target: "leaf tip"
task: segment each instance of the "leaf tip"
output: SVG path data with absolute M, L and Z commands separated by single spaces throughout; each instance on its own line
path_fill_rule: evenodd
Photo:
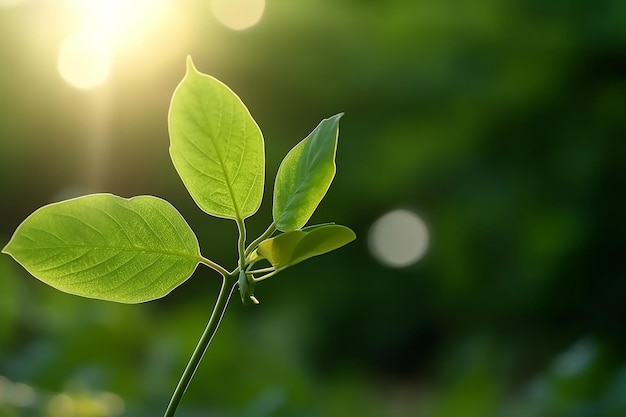
M 336 114 L 332 116 L 331 116 L 324 120 L 331 121 L 339 123 L 337 122 L 346 114 L 343 112 L 341 112 Z
M 187 73 L 196 72 L 196 73 L 198 72 L 193 62 L 191 55 L 187 55 L 186 62 L 186 67 Z
M 6 254 L 10 256 L 12 256 L 10 252 L 9 251 L 9 247 L 11 243 L 12 240 L 11 240 L 4 245 L 0 251 L 0 253 Z

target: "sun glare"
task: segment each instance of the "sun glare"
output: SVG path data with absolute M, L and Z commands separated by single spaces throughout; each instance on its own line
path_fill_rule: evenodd
M 25 0 L 0 0 L 0 7 L 7 7 L 5 8 L 16 6 L 24 1 Z
M 57 60 L 57 67 L 60 74 L 67 83 L 79 89 L 91 89 L 100 85 L 105 82 L 110 72 L 112 64 L 112 52 L 109 44 L 96 34 L 85 32 L 77 32 L 68 36 L 62 43 L 59 49 Z
M 265 8 L 265 0 L 211 0 L 211 6 L 213 13 L 219 22 L 230 29 L 237 30 L 244 30 L 257 24 L 262 18 Z
M 74 0 L 73 6 L 78 18 L 84 26 L 98 32 L 112 42 L 124 42 L 133 41 L 135 37 L 139 37 L 154 26 L 156 18 L 163 12 L 164 1 L 146 0 Z
M 112 68 L 114 52 L 118 49 L 131 47 L 141 43 L 142 38 L 154 29 L 166 12 L 166 0 L 67 0 L 75 16 L 77 27 L 62 43 L 59 49 L 57 60 L 58 70 L 64 80 L 74 87 L 85 89 L 95 88 L 106 81 Z

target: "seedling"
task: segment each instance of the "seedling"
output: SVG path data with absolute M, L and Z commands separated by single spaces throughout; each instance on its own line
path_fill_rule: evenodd
M 188 57 L 186 74 L 174 92 L 169 111 L 170 154 L 175 168 L 194 201 L 206 214 L 235 221 L 239 234 L 237 248 L 239 258 L 235 269 L 230 271 L 201 254 L 196 236 L 180 213 L 168 201 L 152 196 L 139 196 L 128 199 L 110 194 L 92 194 L 47 205 L 38 209 L 21 223 L 2 252 L 9 254 L 33 276 L 61 291 L 85 297 L 124 303 L 141 303 L 164 297 L 191 276 L 199 264 L 209 267 L 222 277 L 221 288 L 209 321 L 178 383 L 164 416 L 172 417 L 219 324 L 234 290 L 238 287 L 243 304 L 259 304 L 254 294 L 255 285 L 304 260 L 339 248 L 355 239 L 355 233 L 347 227 L 330 223 L 304 227 L 329 188 L 335 174 L 335 161 L 340 114 L 325 119 L 286 155 L 277 172 L 273 195 L 273 221 L 259 237 L 247 243 L 245 220 L 256 213 L 261 203 L 265 178 L 264 140 L 260 129 L 239 97 L 217 79 L 199 72 Z

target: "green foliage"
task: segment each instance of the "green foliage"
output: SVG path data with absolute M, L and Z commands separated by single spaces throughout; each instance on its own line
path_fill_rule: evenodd
M 199 262 L 222 274 L 222 287 L 208 325 L 175 391 L 165 416 L 173 416 L 180 400 L 221 320 L 235 285 L 239 286 L 242 302 L 259 304 L 253 293 L 255 285 L 291 265 L 338 248 L 355 239 L 355 234 L 345 226 L 323 225 L 301 230 L 313 213 L 326 193 L 334 176 L 339 115 L 323 120 L 311 134 L 291 150 L 282 163 L 277 174 L 274 203 L 274 223 L 246 248 L 246 232 L 244 220 L 258 210 L 262 199 L 265 166 L 264 145 L 261 131 L 240 99 L 226 86 L 217 80 L 199 72 L 188 57 L 186 75 L 174 92 L 169 112 L 170 154 L 177 171 L 195 202 L 208 214 L 236 221 L 239 233 L 238 246 L 239 258 L 238 267 L 231 272 L 201 255 L 196 237 L 180 214 L 167 202 L 151 195 L 127 199 L 109 194 L 95 194 L 48 205 L 37 210 L 20 225 L 3 251 L 11 256 L 38 279 L 64 292 L 94 298 L 126 303 L 138 303 L 162 297 L 189 278 Z M 264 258 L 273 266 L 252 272 L 252 264 Z M 288 232 L 273 238 L 276 229 Z
M 169 129 L 171 141 L 170 152 L 175 167 L 192 197 L 199 207 L 207 213 L 215 216 L 240 220 L 250 216 L 256 212 L 261 204 L 264 182 L 265 163 L 263 138 L 260 129 L 239 97 L 221 82 L 196 70 L 191 59 L 188 58 L 186 75 L 175 91 L 172 100 L 169 115 Z
M 126 199 L 109 194 L 95 194 L 44 206 L 33 213 L 21 224 L 3 251 L 9 254 L 36 278 L 62 291 L 82 296 L 126 303 L 138 303 L 163 297 L 191 276 L 201 258 L 196 237 L 180 214 L 167 201 L 151 196 L 143 196 Z
M 319 225 L 300 230 L 290 231 L 260 243 L 257 253 L 259 257 L 267 259 L 275 269 L 282 269 L 296 264 L 309 258 L 329 252 L 345 245 L 355 239 L 355 235 L 353 231 L 345 226 L 335 225 Z
M 244 101 L 265 134 L 267 160 L 265 199 L 257 214 L 246 220 L 251 239 L 268 221 L 275 174 L 282 158 L 324 118 L 342 111 L 337 177 L 309 224 L 333 220 L 352 227 L 362 240 L 334 255 L 314 258 L 289 269 L 274 282 L 254 288 L 262 306 L 240 309 L 235 301 L 185 397 L 180 416 L 339 416 L 437 417 L 474 395 L 461 416 L 477 413 L 473 404 L 493 401 L 492 416 L 626 417 L 626 283 L 623 257 L 626 232 L 620 191 L 626 176 L 626 70 L 626 2 L 618 0 L 440 2 L 395 0 L 324 2 L 273 2 L 258 26 L 237 33 L 219 29 L 208 14 L 207 2 L 170 2 L 172 9 L 142 51 L 118 55 L 111 83 L 89 93 L 60 87 L 53 66 L 59 36 L 42 36 L 36 28 L 61 29 L 62 14 L 49 15 L 54 2 L 13 1 L 14 8 L 0 7 L 0 28 L 6 57 L 1 68 L 0 161 L 2 200 L 1 250 L 19 223 L 42 201 L 62 192 L 63 186 L 100 187 L 103 180 L 90 177 L 95 159 L 108 189 L 126 197 L 147 193 L 164 197 L 178 208 L 198 236 L 204 254 L 233 267 L 232 222 L 215 220 L 196 208 L 168 162 L 164 123 L 169 96 L 184 73 L 184 55 L 191 50 L 197 67 L 226 82 Z M 41 399 L 50 391 L 71 390 L 81 366 L 110 377 L 100 382 L 82 376 L 84 386 L 123 394 L 127 417 L 158 417 L 182 356 L 193 345 L 219 277 L 201 269 L 161 302 L 129 306 L 68 296 L 28 278 L 10 256 L 0 256 L 1 375 L 33 386 Z M 425 257 L 413 267 L 392 270 L 373 260 L 362 238 L 378 216 L 397 207 L 416 211 L 425 220 L 433 239 Z M 600 370 L 553 376 L 553 364 L 578 340 L 589 337 L 597 342 Z M 32 409 L 21 408 L 6 416 L 50 417 L 45 398 Z M 463 347 L 483 337 L 489 340 L 470 355 Z M 97 148 L 92 142 L 94 133 L 107 137 Z M 4 389 L 4 406 L 14 398 Z M 297 388 L 307 400 L 292 395 Z
M 339 120 L 343 114 L 338 114 L 323 121 L 304 139 L 291 150 L 284 159 L 278 170 L 274 192 L 274 208 L 273 213 L 277 228 L 282 231 L 298 230 L 304 226 L 311 216 L 328 190 L 335 174 L 335 159 L 338 135 L 338 128 Z

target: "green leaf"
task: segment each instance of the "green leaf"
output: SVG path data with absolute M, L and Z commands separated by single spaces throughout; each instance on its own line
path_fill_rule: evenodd
M 126 303 L 139 303 L 163 297 L 191 276 L 201 258 L 196 237 L 178 211 L 168 202 L 152 196 L 143 196 L 126 199 L 110 194 L 94 194 L 47 205 L 37 210 L 22 222 L 3 251 L 11 256 L 36 278 L 62 291 L 86 297 Z
M 177 171 L 195 202 L 203 211 L 214 216 L 237 220 L 241 220 L 254 214 L 260 206 L 263 193 L 265 170 L 264 141 L 260 129 L 239 97 L 223 83 L 214 78 L 196 71 L 190 56 L 187 61 L 186 75 L 174 92 L 169 112 L 170 155 Z
M 313 226 L 300 230 L 290 231 L 264 241 L 259 246 L 253 256 L 259 256 L 268 260 L 275 269 L 280 269 L 294 265 L 309 258 L 323 254 L 339 248 L 354 240 L 356 236 L 352 230 L 345 226 L 330 224 Z
M 310 218 L 329 188 L 336 172 L 335 159 L 338 135 L 338 128 L 339 120 L 343 114 L 338 114 L 327 119 L 322 120 L 318 126 L 289 152 L 282 162 L 277 173 L 274 191 L 274 197 L 273 214 L 277 229 L 284 231 L 298 230 L 303 227 Z

